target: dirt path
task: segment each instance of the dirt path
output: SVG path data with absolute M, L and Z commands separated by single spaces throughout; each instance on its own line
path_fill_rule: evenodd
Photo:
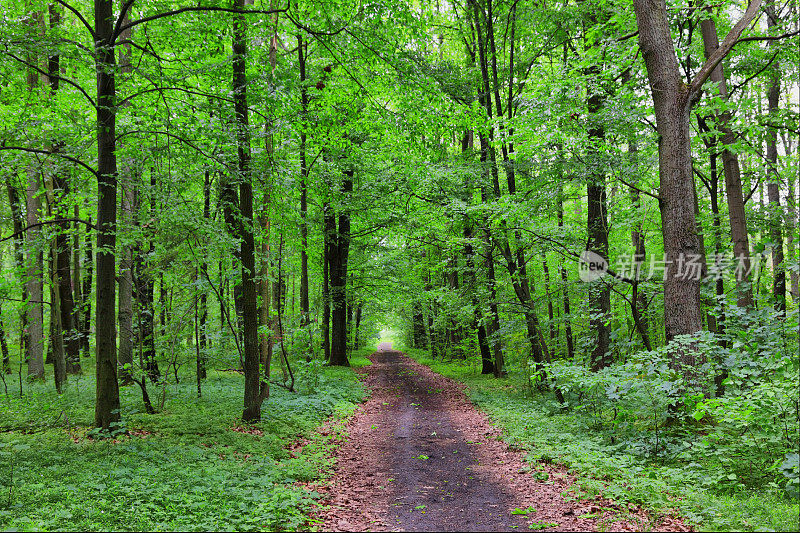
M 361 369 L 373 394 L 352 419 L 348 427 L 349 437 L 338 450 L 335 472 L 330 485 L 322 488 L 324 506 L 318 516 L 325 531 L 395 530 L 400 531 L 509 531 L 513 528 L 555 531 L 630 530 L 643 528 L 646 518 L 642 512 L 626 512 L 622 520 L 619 510 L 602 500 L 568 500 L 572 479 L 561 469 L 539 465 L 541 481 L 535 478 L 519 452 L 499 440 L 499 431 L 467 399 L 460 384 L 435 373 L 383 343 L 371 357 L 373 365 Z M 516 509 L 529 509 L 528 514 L 510 514 Z

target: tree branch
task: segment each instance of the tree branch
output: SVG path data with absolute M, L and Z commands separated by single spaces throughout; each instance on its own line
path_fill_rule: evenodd
M 93 28 L 78 10 L 69 4 L 61 0 L 56 0 L 57 3 L 63 6 L 69 10 L 78 17 L 80 21 L 89 32 L 94 40 L 95 40 L 96 35 Z
M 166 12 L 156 14 L 122 25 L 117 26 L 113 35 L 113 41 L 123 32 L 138 25 L 155 20 L 188 12 L 209 12 L 213 11 L 237 14 L 261 14 L 270 15 L 278 13 L 286 13 L 289 8 L 287 4 L 287 7 L 279 9 L 263 10 L 244 10 L 213 6 L 189 6 Z
M 698 94 L 705 82 L 717 66 L 727 55 L 738 41 L 745 28 L 757 17 L 762 1 L 760 0 L 751 0 L 746 11 L 742 17 L 730 31 L 716 50 L 712 53 L 691 82 L 689 86 L 690 95 Z
M 77 218 L 67 218 L 63 219 L 53 220 L 40 222 L 28 225 L 24 228 L 5 237 L 0 238 L 0 243 L 14 238 L 23 234 L 30 229 L 46 225 L 59 224 L 66 222 L 74 222 L 83 224 L 97 231 L 97 226 L 85 220 Z
M 5 150 L 14 150 L 32 153 L 57 156 L 77 164 L 89 171 L 94 175 L 97 176 L 97 171 L 89 165 L 78 159 L 59 152 L 53 152 L 46 150 L 14 146 L 4 146 L 0 146 L 0 151 Z

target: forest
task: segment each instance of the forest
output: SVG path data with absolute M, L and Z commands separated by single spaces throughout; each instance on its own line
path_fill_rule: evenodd
M 791 0 L 0 0 L 0 528 L 11 530 L 464 530 L 799 530 L 800 526 L 800 218 L 800 2 Z

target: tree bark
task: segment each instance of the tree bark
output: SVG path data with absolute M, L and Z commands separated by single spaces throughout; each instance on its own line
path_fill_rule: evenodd
M 90 353 L 90 336 L 92 308 L 91 292 L 93 283 L 94 261 L 94 257 L 91 226 L 93 217 L 89 216 L 89 223 L 86 227 L 84 235 L 84 265 L 85 275 L 82 282 L 83 308 L 81 315 L 82 320 L 81 331 L 81 348 L 85 356 L 88 357 Z
M 298 55 L 300 74 L 301 108 L 301 116 L 302 120 L 300 138 L 300 211 L 301 221 L 300 225 L 301 239 L 301 270 L 300 291 L 301 325 L 307 325 L 309 321 L 309 290 L 308 267 L 308 241 L 307 202 L 308 188 L 307 183 L 309 170 L 307 164 L 306 146 L 307 138 L 306 130 L 308 117 L 308 97 L 306 84 L 306 68 L 305 45 L 302 36 L 298 35 Z
M 690 133 L 689 128 L 690 109 L 699 94 L 704 82 L 736 42 L 747 24 L 756 16 L 761 0 L 754 0 L 743 17 L 734 27 L 718 49 L 709 57 L 688 85 L 682 79 L 671 36 L 665 0 L 634 0 L 640 46 L 646 67 L 654 105 L 659 144 L 660 205 L 665 258 L 673 268 L 665 272 L 664 281 L 665 334 L 668 342 L 680 335 L 697 333 L 702 327 L 700 292 L 700 280 L 682 275 L 676 265 L 700 256 L 694 211 L 694 181 L 692 177 Z M 701 362 L 702 356 L 693 349 L 676 350 L 674 355 L 690 368 Z
M 121 419 L 117 373 L 117 352 L 115 318 L 116 288 L 115 275 L 116 270 L 115 259 L 117 211 L 116 108 L 114 33 L 113 0 L 95 0 L 95 49 L 97 88 L 98 200 L 96 319 L 96 389 L 95 426 L 106 429 Z
M 589 95 L 587 105 L 592 124 L 587 132 L 589 142 L 587 196 L 587 232 L 588 236 L 587 249 L 608 261 L 608 228 L 607 219 L 606 180 L 599 154 L 599 145 L 605 142 L 605 130 L 598 116 L 604 105 L 604 98 L 601 92 L 601 88 L 596 86 L 598 80 L 590 79 Z M 595 336 L 595 344 L 591 354 L 591 370 L 597 371 L 610 365 L 612 361 L 609 351 L 610 343 L 610 328 L 607 322 L 611 311 L 610 286 L 602 278 L 589 283 L 589 293 L 590 327 Z M 597 78 L 600 74 L 600 67 L 591 67 L 588 72 L 591 78 Z
M 118 310 L 119 332 L 119 346 L 118 359 L 121 385 L 128 385 L 133 384 L 132 376 L 133 352 L 135 343 L 133 325 L 133 246 L 123 243 L 120 252 Z M 135 214 L 133 210 L 135 190 L 134 163 L 130 158 L 123 158 L 120 175 L 121 189 L 121 199 L 120 204 L 121 218 L 120 223 L 123 234 L 133 225 Z M 120 72 L 123 78 L 127 77 L 132 73 L 131 58 L 131 43 L 122 44 L 119 56 Z M 120 34 L 120 39 L 129 41 L 132 35 L 129 28 Z M 129 18 L 127 14 L 123 19 L 123 24 L 129 23 Z
M 731 113 L 727 111 L 715 117 L 716 126 L 721 132 L 722 158 L 725 177 L 726 193 L 734 254 L 745 272 L 750 271 L 750 252 L 741 176 L 741 172 L 738 155 L 732 152 L 729 147 L 737 141 L 730 127 Z M 709 58 L 719 47 L 716 26 L 709 7 L 707 11 L 708 17 L 701 21 L 701 29 L 704 47 L 705 57 Z M 738 306 L 752 308 L 754 304 L 751 285 L 747 275 L 737 277 Z M 708 77 L 717 84 L 720 99 L 728 100 L 727 80 L 720 62 Z
M 329 267 L 330 283 L 331 318 L 331 352 L 329 361 L 331 365 L 349 366 L 347 355 L 347 278 L 350 241 L 350 216 L 348 207 L 344 206 L 338 216 L 338 229 L 334 229 L 330 251 Z M 349 202 L 349 194 L 353 189 L 353 169 L 346 169 L 342 179 L 341 192 L 345 197 L 344 202 Z M 332 215 L 328 215 L 334 220 Z
M 253 190 L 250 166 L 250 140 L 246 76 L 247 42 L 246 24 L 243 15 L 236 15 L 234 19 L 233 38 L 233 86 L 238 159 L 240 219 L 236 223 L 236 237 L 241 239 L 241 264 L 242 276 L 241 289 L 242 331 L 244 350 L 244 369 L 245 379 L 243 420 L 247 422 L 258 421 L 261 417 L 261 407 L 267 390 L 260 372 L 260 354 L 258 338 L 258 317 L 257 290 L 255 276 L 255 246 L 253 230 Z M 244 7 L 244 0 L 234 0 L 234 7 L 240 9 Z
M 16 187 L 12 182 L 9 174 L 6 178 L 7 192 L 12 220 L 12 227 L 15 236 L 13 240 L 14 256 L 14 263 L 19 274 L 24 271 L 26 263 L 24 253 L 24 221 L 20 196 Z M 20 353 L 27 353 L 28 338 L 27 327 L 27 305 L 20 313 L 19 319 L 20 329 L 19 337 Z M 21 301 L 27 302 L 27 283 L 20 283 L 21 289 Z
M 767 186 L 769 205 L 770 235 L 773 246 L 772 253 L 772 259 L 774 276 L 773 287 L 774 307 L 784 317 L 786 313 L 786 273 L 784 265 L 783 240 L 782 229 L 783 219 L 780 198 L 777 141 L 777 129 L 769 128 L 767 135 L 767 152 L 768 172 L 772 177 Z M 772 118 L 777 114 L 779 106 L 781 73 L 779 64 L 776 59 L 771 68 L 767 93 L 768 103 L 768 113 Z M 768 17 L 768 27 L 773 30 L 778 24 L 778 16 L 775 5 L 775 0 L 769 0 L 765 6 L 765 10 Z M 774 48 L 775 42 L 771 41 L 769 46 Z
M 560 269 L 562 285 L 565 335 L 567 350 L 567 356 L 570 361 L 574 360 L 574 343 L 572 331 L 569 294 L 568 287 L 568 277 L 562 258 Z M 563 192 L 563 186 L 559 185 L 557 203 L 557 211 L 558 227 L 563 229 L 564 225 Z
M 26 292 L 28 297 L 27 312 L 27 324 L 28 338 L 26 354 L 27 364 L 27 375 L 29 380 L 44 380 L 44 366 L 43 281 L 44 271 L 41 237 L 41 227 L 37 225 L 40 221 L 41 201 L 39 195 L 40 190 L 39 175 L 40 171 L 39 164 L 32 158 L 27 168 L 26 209 L 26 218 L 27 226 L 25 237 L 27 251 L 26 264 Z M 27 84 L 32 98 L 38 96 L 40 85 L 40 74 L 30 67 L 27 74 Z M 36 10 L 28 14 L 31 33 L 38 34 L 44 31 L 42 14 Z M 38 58 L 32 56 L 28 61 L 33 64 L 37 63 Z
M 322 256 L 323 284 L 322 290 L 323 304 L 322 329 L 322 336 L 323 352 L 325 361 L 330 361 L 331 352 L 330 347 L 330 269 L 329 258 L 333 235 L 335 231 L 335 220 L 332 214 L 330 204 L 326 201 L 323 205 L 323 239 L 324 239 Z

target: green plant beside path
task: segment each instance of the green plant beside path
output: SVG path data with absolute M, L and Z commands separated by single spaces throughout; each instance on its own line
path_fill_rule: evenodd
M 24 399 L 10 395 L 0 399 L 0 529 L 35 530 L 195 530 L 295 530 L 305 526 L 315 494 L 295 484 L 321 478 L 331 465 L 332 449 L 344 425 L 332 422 L 328 431 L 318 433 L 314 430 L 329 417 L 340 421 L 350 416 L 365 393 L 355 373 L 346 368 L 319 367 L 313 392 L 301 375 L 298 394 L 274 386 L 260 423 L 244 427 L 231 413 L 237 413 L 241 400 L 241 377 L 238 373 L 211 371 L 203 387 L 203 397 L 198 399 L 191 378 L 169 387 L 163 411 L 155 415 L 144 415 L 138 388 L 122 388 L 122 418 L 131 435 L 97 440 L 86 437 L 92 422 L 93 371 L 70 383 L 62 396 L 54 397 L 46 384 L 26 386 Z M 301 450 L 292 451 L 289 445 L 303 438 Z

